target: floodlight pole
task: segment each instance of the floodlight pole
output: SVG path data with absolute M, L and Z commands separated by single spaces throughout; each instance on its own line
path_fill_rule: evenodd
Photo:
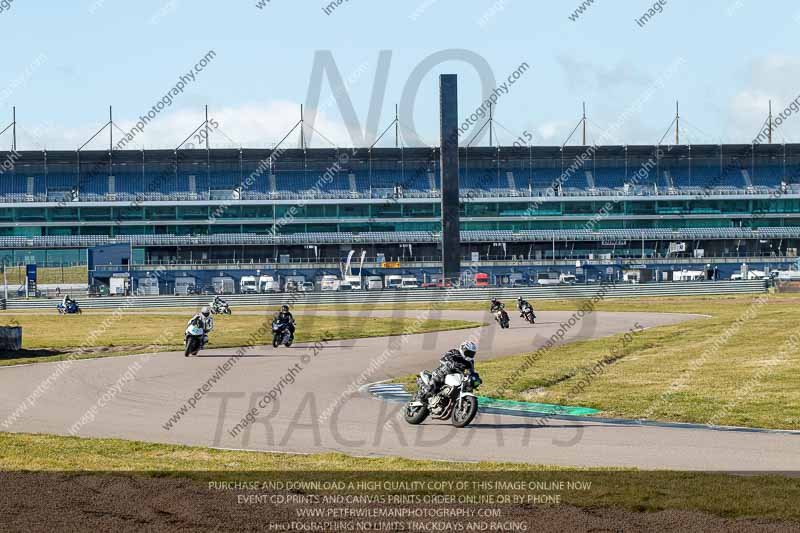
M 300 133 L 301 149 L 305 150 L 304 124 L 303 104 L 301 104 L 300 107 L 300 122 L 299 120 L 300 128 Z
M 112 106 L 109 106 L 109 125 L 111 125 L 109 128 L 109 151 L 110 153 L 113 149 L 113 117 Z
M 769 100 L 769 105 L 768 126 L 768 143 L 772 145 L 772 113 L 771 100 Z
M 676 101 L 676 115 L 675 119 L 676 129 L 676 143 L 675 141 L 676 146 L 680 144 L 679 136 L 680 130 L 680 122 L 679 107 L 679 103 L 680 102 Z
M 206 135 L 205 142 L 207 152 L 209 149 L 209 137 L 210 137 L 208 125 L 209 124 L 208 117 L 208 105 L 205 105 L 205 115 Z
M 584 101 L 582 104 L 583 111 L 582 116 L 582 146 L 586 146 L 586 105 Z
M 491 103 L 489 105 L 489 147 L 493 146 L 493 113 L 492 109 L 493 107 Z
M 12 108 L 12 151 L 16 152 L 16 108 L 14 105 Z

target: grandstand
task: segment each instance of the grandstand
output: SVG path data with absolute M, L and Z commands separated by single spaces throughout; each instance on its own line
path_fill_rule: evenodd
M 367 256 L 416 262 L 441 256 L 441 200 L 439 148 L 291 149 L 287 150 L 227 149 L 197 150 L 15 152 L 16 166 L 0 176 L 0 254 L 7 263 L 85 263 L 86 249 L 97 244 L 130 243 L 133 264 L 248 261 L 334 262 L 354 248 L 367 250 Z M 505 261 L 528 262 L 634 258 L 642 261 L 681 257 L 707 262 L 716 258 L 771 258 L 792 262 L 800 241 L 800 144 L 781 145 L 540 147 L 476 147 L 460 149 L 460 177 L 462 261 Z

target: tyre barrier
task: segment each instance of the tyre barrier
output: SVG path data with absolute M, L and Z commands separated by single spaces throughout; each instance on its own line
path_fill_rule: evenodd
M 0 326 L 0 352 L 16 352 L 22 349 L 22 326 Z

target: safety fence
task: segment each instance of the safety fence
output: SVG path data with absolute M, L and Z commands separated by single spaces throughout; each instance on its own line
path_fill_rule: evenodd
M 762 293 L 767 291 L 767 282 L 762 280 L 748 281 L 708 281 L 610 285 L 602 290 L 600 284 L 504 288 L 424 289 L 339 292 L 279 293 L 223 296 L 233 306 L 280 305 L 286 303 L 293 305 L 313 305 L 395 304 L 444 301 L 448 302 L 489 300 L 493 297 L 508 300 L 521 296 L 530 300 L 553 299 L 590 299 L 603 291 L 603 298 L 626 298 L 672 296 L 728 295 Z M 79 303 L 83 309 L 106 309 L 119 307 L 123 302 L 131 308 L 182 307 L 196 307 L 207 304 L 214 296 L 146 296 L 142 297 L 130 297 L 132 301 L 128 303 L 126 297 L 110 297 L 82 298 Z M 6 304 L 8 310 L 55 308 L 57 301 L 53 299 L 9 299 Z

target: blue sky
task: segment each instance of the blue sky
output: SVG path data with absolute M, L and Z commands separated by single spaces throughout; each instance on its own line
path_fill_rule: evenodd
M 800 6 L 790 1 L 724 0 L 671 0 L 641 28 L 636 22 L 654 2 L 596 0 L 574 21 L 569 18 L 581 1 L 478 0 L 345 1 L 328 14 L 322 11 L 327 2 L 314 0 L 271 0 L 260 10 L 256 0 L 213 2 L 205 0 L 82 0 L 74 2 L 15 0 L 1 5 L 0 26 L 7 54 L 0 64 L 0 123 L 10 123 L 10 105 L 17 105 L 20 149 L 75 149 L 106 121 L 108 104 L 114 106 L 116 123 L 125 131 L 158 102 L 210 49 L 217 55 L 135 141 L 138 148 L 175 148 L 202 119 L 202 106 L 207 103 L 220 126 L 212 135 L 212 145 L 271 146 L 294 124 L 307 97 L 316 53 L 329 50 L 348 85 L 347 91 L 363 130 L 369 110 L 380 50 L 389 50 L 391 57 L 379 125 L 388 125 L 413 69 L 426 58 L 442 50 L 463 49 L 483 59 L 499 84 L 523 62 L 530 67 L 498 102 L 499 141 L 510 145 L 516 133 L 531 132 L 534 144 L 560 145 L 578 120 L 582 100 L 589 108 L 589 139 L 624 144 L 652 144 L 659 140 L 672 120 L 676 100 L 680 100 L 685 129 L 682 140 L 694 143 L 751 142 L 765 118 L 769 98 L 777 114 L 800 94 Z M 411 116 L 400 116 L 405 129 L 414 128 L 423 143 L 436 144 L 438 73 L 459 73 L 461 116 L 467 116 L 483 102 L 478 74 L 472 66 L 454 60 L 437 64 L 421 81 Z M 354 143 L 326 80 L 313 126 L 339 146 Z M 800 116 L 794 115 L 777 128 L 776 141 L 800 142 Z M 648 93 L 654 82 L 678 59 L 681 66 Z M 627 118 L 611 136 L 602 133 L 623 115 Z M 648 97 L 634 114 L 624 112 L 645 93 Z M 329 146 L 316 135 L 313 146 Z M 4 147 L 11 141 L 7 134 L 0 139 Z

